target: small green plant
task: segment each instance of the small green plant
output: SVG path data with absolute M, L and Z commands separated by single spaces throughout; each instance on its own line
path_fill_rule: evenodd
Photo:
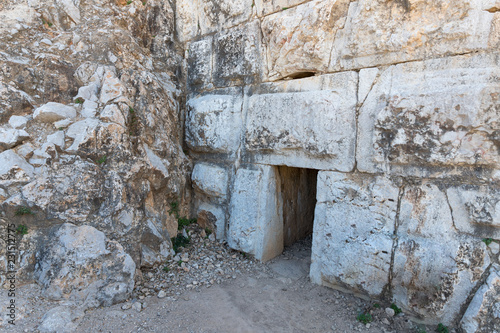
M 364 313 L 359 313 L 356 318 L 358 321 L 364 324 L 367 324 L 371 322 L 373 318 L 372 318 L 371 314 L 367 312 L 362 312 Z
M 167 273 L 171 270 L 170 269 L 168 266 L 165 266 L 165 268 L 164 266 L 162 270 Z
M 180 260 L 178 262 L 178 266 L 181 266 L 183 262 L 184 261 Z
M 423 328 L 417 328 L 416 332 L 419 333 L 427 333 L 425 329 Z
M 17 233 L 23 235 L 27 234 L 28 233 L 28 229 L 26 225 L 19 225 L 16 230 Z
M 76 98 L 74 102 L 76 103 L 74 104 L 82 104 L 84 103 L 84 99 L 80 97 L 79 97 L 77 98 Z
M 53 24 L 50 22 L 47 23 L 49 27 L 52 27 Z
M 486 238 L 481 240 L 488 246 L 493 242 L 493 239 L 491 238 Z
M 105 155 L 101 157 L 97 160 L 98 165 L 99 164 L 102 164 L 106 162 L 107 158 L 107 156 Z
M 379 303 L 375 303 L 373 306 L 374 308 L 378 309 L 382 308 L 381 307 Z
M 128 0 L 130 1 L 127 1 L 127 5 L 130 5 L 132 2 L 132 0 Z
M 288 7 L 283 7 L 282 9 L 283 11 L 289 9 Z
M 212 234 L 212 230 L 208 229 L 210 228 L 206 228 L 204 229 L 206 234 L 206 238 L 207 238 Z
M 168 211 L 170 215 L 174 215 L 178 222 L 178 230 L 182 230 L 185 227 L 197 222 L 196 218 L 189 219 L 185 217 L 181 217 L 179 211 L 179 206 L 178 202 L 171 202 L 170 205 L 170 210 Z
M 22 206 L 20 207 L 19 207 L 15 213 L 15 215 L 19 216 L 24 215 L 35 215 L 31 210 L 29 207 Z
M 59 127 L 59 128 L 57 129 L 61 131 L 65 129 L 63 127 Z
M 146 5 L 146 1 L 144 1 L 142 3 L 144 7 Z
M 402 310 L 393 303 L 390 306 L 390 308 L 394 310 L 395 315 L 400 314 L 398 313 L 402 313 Z
M 436 329 L 437 332 L 440 333 L 449 333 L 449 331 L 448 327 L 444 325 L 441 323 L 439 323 Z
M 190 242 L 190 237 L 184 237 L 184 236 L 180 234 L 175 237 L 171 239 L 174 252 L 177 253 L 180 247 L 186 247 Z

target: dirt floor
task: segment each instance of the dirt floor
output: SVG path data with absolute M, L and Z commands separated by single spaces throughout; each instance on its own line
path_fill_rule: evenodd
M 156 295 L 133 297 L 127 302 L 110 307 L 88 310 L 79 317 L 70 331 L 81 332 L 269 332 L 351 332 L 355 331 L 368 332 L 435 332 L 434 328 L 419 326 L 411 321 L 402 313 L 394 316 L 385 312 L 389 304 L 380 304 L 324 287 L 311 284 L 308 278 L 308 273 L 310 262 L 310 239 L 298 242 L 277 258 L 265 264 L 252 261 L 252 269 L 236 273 L 217 284 L 190 289 L 160 298 Z M 15 329 L 5 325 L 0 328 L 0 332 L 37 332 L 44 313 L 60 304 L 45 300 L 39 296 L 41 290 L 35 285 L 22 287 L 19 294 L 21 316 L 17 321 Z M 366 326 L 357 320 L 358 314 L 368 311 L 373 319 Z M 132 306 L 140 300 L 142 307 Z

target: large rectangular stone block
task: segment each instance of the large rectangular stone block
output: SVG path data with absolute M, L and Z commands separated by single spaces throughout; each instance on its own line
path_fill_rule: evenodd
M 212 47 L 213 39 L 212 35 L 198 41 L 188 43 L 186 47 L 187 69 L 187 83 L 190 90 L 194 91 L 213 88 L 212 79 L 212 71 L 213 45 Z
M 178 34 L 178 39 L 182 42 L 195 38 L 196 36 L 203 35 L 226 28 L 229 28 L 248 20 L 252 13 L 252 4 L 253 0 L 176 0 L 176 23 Z
M 267 48 L 267 64 L 269 72 L 269 78 L 273 80 L 289 76 L 293 77 L 304 72 L 325 72 L 329 65 L 331 51 L 337 31 L 342 28 L 346 18 L 350 0 L 336 0 L 330 1 L 316 0 L 298 6 L 281 11 L 263 18 L 262 25 L 263 40 Z M 277 6 L 273 1 L 273 6 L 264 6 L 263 11 Z
M 213 80 L 215 87 L 224 87 L 251 83 L 259 81 L 261 76 L 263 59 L 261 41 L 261 33 L 258 21 L 253 21 L 246 24 L 235 27 L 227 31 L 221 31 L 214 36 L 214 59 Z
M 268 166 L 255 166 L 251 168 L 241 168 L 237 170 L 229 210 L 228 243 L 231 248 L 252 254 L 259 260 L 266 261 L 280 254 L 283 249 L 283 220 L 281 204 L 278 194 L 279 178 L 274 167 Z
M 500 178 L 500 166 L 499 143 L 500 123 L 498 113 L 498 98 L 500 94 L 500 84 L 497 78 L 500 74 L 499 58 L 492 55 L 478 54 L 402 64 L 389 67 L 379 75 L 359 111 L 357 154 L 358 170 L 368 172 L 383 172 L 414 176 L 434 177 L 451 176 L 481 177 L 489 179 L 493 177 Z
M 498 33 L 492 29 L 492 20 L 495 14 L 489 12 L 484 1 L 476 0 L 432 1 L 411 1 L 361 0 L 350 3 L 349 13 L 345 25 L 336 35 L 334 45 L 332 50 L 330 70 L 335 71 L 370 67 L 407 61 L 441 57 L 453 54 L 460 54 L 490 48 L 495 51 L 495 44 L 498 44 Z M 492 37 L 496 38 L 496 43 L 491 41 Z M 490 8 L 494 8 L 494 4 L 490 2 Z
M 229 175 L 226 169 L 218 166 L 205 163 L 199 163 L 194 166 L 191 179 L 192 179 L 193 187 L 198 191 L 210 197 L 225 199 L 227 195 L 227 191 Z
M 436 324 L 442 322 L 448 325 L 456 320 L 462 305 L 479 282 L 490 263 L 490 259 L 485 245 L 480 238 L 475 238 L 465 235 L 458 234 L 454 226 L 451 212 L 444 192 L 435 185 L 428 183 L 421 185 L 406 186 L 400 207 L 398 235 L 399 240 L 394 257 L 392 286 L 394 302 L 406 312 L 417 316 L 430 323 Z
M 355 149 L 357 72 L 347 72 L 278 83 L 263 84 L 254 90 L 246 103 L 247 117 L 245 143 L 247 158 L 260 163 L 318 169 L 346 171 L 351 171 L 354 166 L 354 155 Z
M 478 237 L 500 239 L 500 188 L 492 185 L 488 186 L 462 185 L 461 186 L 451 187 L 447 190 L 448 199 L 451 207 L 454 220 L 455 227 L 462 232 L 477 236 Z
M 315 213 L 311 269 L 310 274 L 312 282 L 338 288 L 344 288 L 375 297 L 380 297 L 389 282 L 389 274 L 391 267 L 391 256 L 393 244 L 393 236 L 396 218 L 399 189 L 393 182 L 383 177 L 377 177 L 362 175 L 350 175 L 333 172 L 320 171 L 318 175 L 317 204 Z
M 186 127 L 186 141 L 190 149 L 199 152 L 215 153 L 234 154 L 237 150 L 240 144 L 243 118 L 242 115 L 242 106 L 243 100 L 241 88 L 228 88 L 198 97 L 191 98 L 187 102 Z

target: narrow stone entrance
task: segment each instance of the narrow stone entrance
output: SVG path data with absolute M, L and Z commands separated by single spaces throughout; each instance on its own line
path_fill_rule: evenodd
M 283 213 L 283 245 L 287 247 L 311 234 L 313 230 L 314 214 L 316 203 L 316 190 L 318 170 L 310 169 L 288 167 L 286 166 L 278 166 L 281 188 L 280 187 L 282 201 Z

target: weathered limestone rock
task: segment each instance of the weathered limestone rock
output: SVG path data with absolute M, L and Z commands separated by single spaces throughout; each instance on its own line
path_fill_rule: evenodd
M 72 119 L 76 117 L 76 111 L 74 107 L 66 105 L 59 103 L 50 102 L 41 106 L 34 111 L 33 118 L 35 121 L 44 122 L 54 122 L 68 118 Z
M 227 194 L 228 179 L 228 173 L 226 169 L 212 165 L 207 164 L 203 163 L 200 163 L 195 165 L 193 169 L 192 178 L 193 186 L 199 191 L 204 194 L 209 196 L 214 197 L 225 199 Z
M 16 129 L 20 129 L 25 127 L 28 121 L 28 118 L 23 116 L 19 116 L 13 115 L 15 116 L 11 116 L 9 120 L 9 124 L 12 128 Z
M 260 16 L 264 16 L 278 11 L 287 10 L 291 7 L 309 1 L 307 0 L 270 0 L 272 1 L 264 0 L 255 0 L 254 2 L 257 10 L 257 14 Z
M 125 119 L 121 111 L 117 105 L 115 104 L 110 104 L 105 107 L 101 112 L 99 116 L 99 118 L 103 121 L 113 122 L 122 126 L 126 126 L 125 121 Z
M 212 80 L 212 74 L 213 70 L 212 66 L 213 50 L 213 36 L 208 36 L 201 40 L 192 42 L 187 44 L 187 58 L 188 84 L 191 89 L 196 90 L 200 88 L 209 89 L 213 87 Z
M 186 130 L 186 141 L 190 148 L 196 151 L 231 154 L 235 153 L 239 147 L 243 120 L 242 109 L 243 98 L 242 97 L 242 90 L 238 88 L 216 91 L 217 94 L 213 94 L 191 99 L 187 103 Z
M 482 1 L 468 0 L 458 0 L 453 2 L 409 1 L 362 0 L 350 3 L 349 13 L 343 29 L 339 30 L 332 50 L 330 70 L 334 71 L 358 68 L 363 68 L 409 61 L 454 54 L 460 54 L 488 48 L 491 33 L 495 37 L 495 33 L 491 28 L 491 24 L 494 14 L 483 9 Z
M 230 30 L 217 33 L 214 37 L 215 51 L 214 55 L 213 82 L 216 87 L 223 87 L 232 86 L 238 84 L 246 84 L 255 82 L 259 80 L 262 73 L 262 61 L 263 61 L 260 38 L 261 34 L 258 20 L 242 25 Z
M 389 273 L 391 269 L 391 258 L 399 189 L 392 181 L 384 177 L 376 177 L 360 175 L 349 175 L 333 172 L 320 171 L 318 177 L 317 203 L 315 214 L 310 274 L 312 282 L 336 288 L 353 290 L 357 292 L 375 297 L 381 297 L 389 281 Z
M 286 82 L 278 84 L 264 84 L 257 88 L 248 99 L 248 105 L 245 144 L 247 151 L 251 158 L 261 163 L 328 170 L 351 171 L 354 166 L 356 119 L 356 96 L 357 74 L 353 72 L 348 72 Z
M 185 41 L 193 38 L 198 34 L 202 35 L 219 30 L 222 28 L 228 28 L 236 25 L 248 19 L 252 12 L 252 0 L 227 0 L 217 1 L 211 0 L 207 1 L 203 0 L 181 0 L 176 3 L 176 19 L 178 36 L 181 41 Z
M 97 128 L 100 122 L 97 120 L 92 118 L 88 118 L 77 122 L 70 125 L 66 133 L 67 137 L 74 139 L 73 144 L 65 150 L 70 153 L 77 153 L 81 145 L 83 145 L 94 138 L 95 138 Z
M 13 129 L 8 129 L 0 128 L 0 150 L 4 150 L 9 149 L 21 143 L 25 140 L 29 138 L 30 136 L 25 130 Z
M 63 149 L 65 145 L 65 135 L 63 131 L 59 131 L 47 136 L 47 143 L 52 144 L 56 146 L 61 149 Z
M 490 274 L 485 283 L 475 294 L 462 319 L 460 325 L 463 330 L 468 333 L 483 332 L 494 332 L 500 330 L 500 268 L 497 264 L 492 269 Z
M 124 300 L 128 297 L 134 286 L 135 264 L 129 255 L 124 252 L 122 246 L 116 242 L 110 240 L 101 232 L 91 226 L 76 226 L 65 222 L 54 233 L 52 241 L 41 251 L 35 269 L 35 275 L 38 282 L 43 286 L 45 296 L 53 300 L 68 299 L 88 307 L 108 306 Z
M 227 237 L 229 246 L 235 249 L 252 254 L 259 260 L 266 261 L 280 254 L 283 249 L 283 219 L 278 196 L 279 180 L 273 167 L 256 165 L 251 168 L 241 168 L 237 171 L 229 209 L 229 227 Z
M 459 234 L 453 226 L 453 219 L 448 204 L 445 193 L 433 184 L 426 183 L 419 186 L 406 186 L 400 207 L 399 226 L 397 233 L 399 238 L 394 257 L 393 277 L 392 281 L 394 302 L 404 310 L 414 314 L 429 322 L 450 324 L 455 320 L 460 308 L 479 281 L 491 262 L 485 245 L 480 238 L 475 238 Z
M 38 330 L 43 333 L 70 333 L 75 331 L 78 325 L 79 321 L 83 318 L 84 314 L 82 310 L 75 306 L 67 305 L 63 305 L 50 309 L 42 318 L 42 323 L 38 326 Z
M 263 40 L 267 47 L 267 64 L 269 72 L 269 79 L 274 80 L 288 76 L 292 77 L 300 75 L 304 72 L 325 72 L 329 65 L 331 49 L 338 30 L 343 28 L 349 6 L 350 0 L 323 1 L 315 0 L 265 17 L 262 22 Z
M 472 177 L 489 178 L 491 173 L 498 168 L 500 157 L 497 147 L 498 115 L 498 105 L 497 96 L 500 91 L 500 86 L 494 78 L 500 73 L 498 67 L 498 58 L 486 55 L 468 55 L 392 66 L 381 73 L 361 108 L 359 114 L 357 154 L 358 170 L 368 172 L 384 172 L 415 176 L 433 176 L 442 177 L 450 173 Z
M 462 185 L 461 186 L 449 188 L 447 191 L 448 198 L 452 211 L 455 227 L 462 232 L 479 237 L 488 238 L 500 239 L 500 189 L 492 186 L 484 186 Z
M 221 205 L 205 202 L 195 202 L 197 204 L 198 220 L 198 224 L 204 228 L 208 227 L 210 230 L 214 231 L 217 239 L 219 240 L 223 240 L 227 239 L 226 232 L 227 226 L 227 222 L 226 213 L 227 209 L 225 205 Z
M 12 180 L 25 181 L 30 179 L 34 174 L 34 169 L 31 165 L 27 163 L 25 159 L 18 155 L 12 150 L 8 150 L 0 153 L 0 180 Z
M 111 101 L 116 103 L 122 101 L 128 101 L 124 96 L 126 93 L 126 89 L 120 80 L 112 70 L 106 70 L 104 74 L 99 101 L 103 104 L 105 104 Z

